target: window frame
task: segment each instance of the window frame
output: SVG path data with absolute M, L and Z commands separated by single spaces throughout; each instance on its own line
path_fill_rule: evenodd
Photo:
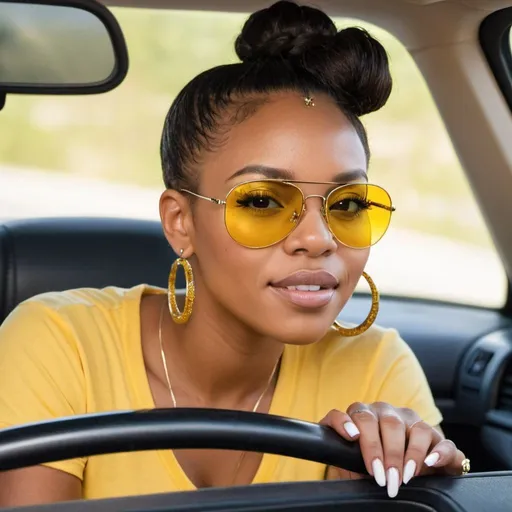
M 482 50 L 492 72 L 510 110 L 512 111 L 512 45 L 511 41 L 512 21 L 512 7 L 508 7 L 494 12 L 486 17 L 479 26 L 479 40 Z M 512 284 L 511 279 L 508 275 L 508 288 L 506 300 L 501 312 L 506 315 L 512 317 Z
M 479 41 L 487 61 L 511 111 L 512 111 L 512 55 L 510 39 L 510 35 L 512 24 L 512 7 L 507 7 L 491 14 L 484 19 L 479 28 Z

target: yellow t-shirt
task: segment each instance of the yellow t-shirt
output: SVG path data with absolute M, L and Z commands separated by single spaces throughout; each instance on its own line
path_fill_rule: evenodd
M 140 335 L 140 302 L 143 294 L 165 292 L 160 289 L 140 285 L 130 289 L 111 287 L 102 290 L 84 289 L 40 295 L 19 305 L 0 327 L 0 428 L 72 415 L 119 410 L 152 409 L 154 404 L 144 365 Z M 413 408 L 428 424 L 437 425 L 442 420 L 421 367 L 410 349 L 394 330 L 373 327 L 360 336 L 345 339 L 332 329 L 320 342 L 306 346 L 286 345 L 270 413 L 317 423 L 332 408 L 344 410 L 355 401 L 365 402 L 384 401 L 396 406 Z M 47 464 L 82 479 L 84 498 L 102 498 L 195 489 L 170 450 L 97 456 Z M 266 454 L 252 483 L 318 480 L 323 478 L 325 467 L 319 464 Z

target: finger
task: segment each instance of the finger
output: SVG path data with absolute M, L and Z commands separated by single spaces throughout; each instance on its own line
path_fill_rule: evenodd
M 353 441 L 358 439 L 360 432 L 356 425 L 353 422 L 349 415 L 339 410 L 331 410 L 320 422 L 320 424 L 329 426 L 337 432 L 340 436 L 349 441 Z
M 431 426 L 420 420 L 408 428 L 408 444 L 404 459 L 403 481 L 405 485 L 414 477 L 418 475 L 422 469 L 425 459 L 429 453 L 433 444 L 434 432 Z
M 359 441 L 366 468 L 369 474 L 373 476 L 379 486 L 384 487 L 386 484 L 386 476 L 383 461 L 384 460 L 378 420 L 376 416 L 367 405 L 358 402 L 351 405 L 347 411 L 360 433 Z
M 402 481 L 403 464 L 406 441 L 406 425 L 396 409 L 388 404 L 375 404 L 371 407 L 377 412 L 380 426 L 380 434 L 382 441 L 384 456 L 384 464 L 386 471 L 388 496 L 392 498 L 396 497 Z
M 424 463 L 428 467 L 449 475 L 460 475 L 462 471 L 462 462 L 465 458 L 463 453 L 459 450 L 451 440 L 447 440 L 445 439 L 436 444 L 429 454 L 425 459 Z
M 467 457 L 461 450 L 457 449 L 457 452 L 453 460 L 451 465 L 447 469 L 447 474 L 455 476 L 461 476 L 465 474 L 464 472 L 463 461 L 467 461 Z M 466 471 L 469 471 L 469 465 Z

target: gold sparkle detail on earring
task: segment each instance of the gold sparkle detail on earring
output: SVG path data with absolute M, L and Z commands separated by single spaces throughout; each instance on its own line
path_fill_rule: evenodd
M 305 97 L 304 100 L 305 106 L 308 107 L 313 107 L 315 106 L 314 99 L 311 97 Z

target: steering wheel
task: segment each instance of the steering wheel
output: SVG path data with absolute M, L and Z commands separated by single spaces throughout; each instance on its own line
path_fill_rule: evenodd
M 8 428 L 0 430 L 0 470 L 15 469 L 63 460 L 105 454 L 166 449 L 221 449 L 275 454 L 344 468 L 353 472 L 367 474 L 358 443 L 349 443 L 328 427 L 288 418 L 258 413 L 213 409 L 173 408 L 83 415 Z

